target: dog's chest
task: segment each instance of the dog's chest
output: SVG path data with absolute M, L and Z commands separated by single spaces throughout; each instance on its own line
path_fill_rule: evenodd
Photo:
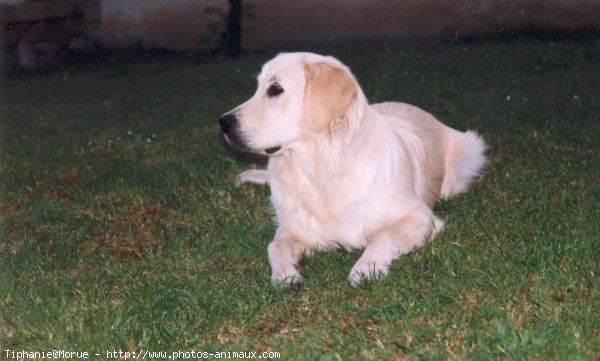
M 356 179 L 353 184 L 351 177 L 334 177 L 324 182 L 320 179 L 316 181 L 301 174 L 295 174 L 291 177 L 284 173 L 270 179 L 272 203 L 279 225 L 288 229 L 310 247 L 325 250 L 336 248 L 342 246 L 349 249 L 362 248 L 366 245 L 368 231 L 372 224 L 376 223 L 377 213 L 373 212 L 370 203 L 370 198 L 362 194 L 360 189 L 356 189 Z

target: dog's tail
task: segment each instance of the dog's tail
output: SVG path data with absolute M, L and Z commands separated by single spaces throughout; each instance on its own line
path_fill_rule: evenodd
M 466 191 L 476 175 L 477 176 L 486 163 L 484 152 L 485 152 L 486 146 L 482 138 L 476 133 L 472 131 L 463 132 L 454 131 L 450 138 L 450 142 L 446 145 L 445 172 L 440 195 L 441 199 L 447 199 Z

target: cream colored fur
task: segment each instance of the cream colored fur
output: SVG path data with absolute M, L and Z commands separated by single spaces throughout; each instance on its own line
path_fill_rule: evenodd
M 392 102 L 369 105 L 365 96 L 348 68 L 334 58 L 308 53 L 283 53 L 265 64 L 259 77 L 257 93 L 249 100 L 231 112 L 238 118 L 239 133 L 246 149 L 260 153 L 271 147 L 282 147 L 270 156 L 267 170 L 249 170 L 239 175 L 239 182 L 268 183 L 271 189 L 271 201 L 278 227 L 274 239 L 268 248 L 273 282 L 291 283 L 302 280 L 297 265 L 302 255 L 316 251 L 326 251 L 341 248 L 365 250 L 350 272 L 349 281 L 354 287 L 364 278 L 386 275 L 392 262 L 400 256 L 421 245 L 443 229 L 445 223 L 434 215 L 433 208 L 439 199 L 446 199 L 465 191 L 484 165 L 484 142 L 475 132 L 459 132 L 444 125 L 428 113 L 414 106 Z M 267 89 L 276 82 L 284 92 L 274 97 L 266 95 Z

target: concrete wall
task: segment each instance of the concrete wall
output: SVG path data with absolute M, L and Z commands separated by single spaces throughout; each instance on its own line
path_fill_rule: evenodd
M 124 47 L 135 45 L 172 49 L 181 51 L 199 49 L 208 49 L 215 46 L 218 39 L 219 33 L 223 31 L 223 15 L 227 13 L 228 4 L 225 0 L 103 0 L 102 7 L 103 24 L 97 35 L 103 44 L 109 47 Z
M 269 48 L 291 48 L 304 45 L 329 44 L 358 41 L 466 36 L 534 26 L 541 29 L 560 30 L 600 29 L 600 0 L 352 0 L 305 0 L 301 1 L 283 0 L 247 0 L 243 2 L 253 16 L 244 19 L 243 47 L 250 50 Z M 126 46 L 134 44 L 180 50 L 205 49 L 215 45 L 223 25 L 222 17 L 228 10 L 227 0 L 104 0 L 102 5 L 103 23 L 97 36 L 108 46 Z
M 600 31 L 600 0 L 301 0 L 244 0 L 246 15 L 243 19 L 242 43 L 245 49 L 289 49 L 347 43 L 422 38 L 448 38 L 483 35 L 502 30 L 513 30 L 528 27 L 551 30 L 571 30 L 590 29 Z M 19 64 L 32 66 L 36 63 L 60 63 L 61 52 L 56 49 L 67 45 L 68 49 L 85 48 L 91 39 L 109 47 L 125 47 L 136 46 L 160 48 L 182 51 L 210 50 L 217 46 L 224 31 L 224 19 L 228 9 L 228 0 L 0 0 L 0 40 L 4 40 L 4 49 L 17 56 Z M 44 18 L 48 14 L 48 21 L 37 21 Z
M 2 60 L 13 62 L 22 67 L 31 68 L 60 65 L 69 57 L 77 53 L 86 53 L 92 41 L 101 22 L 100 13 L 100 0 L 42 0 L 34 1 L 12 0 L 0 0 L 0 48 Z

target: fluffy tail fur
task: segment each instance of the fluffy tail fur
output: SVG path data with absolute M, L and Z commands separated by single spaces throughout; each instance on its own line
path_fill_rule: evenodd
M 482 138 L 476 133 L 472 131 L 468 131 L 464 133 L 458 132 L 455 134 L 446 151 L 445 168 L 445 174 L 440 195 L 441 199 L 447 199 L 466 191 L 476 175 L 477 176 L 486 163 L 484 152 L 485 152 L 486 146 Z

